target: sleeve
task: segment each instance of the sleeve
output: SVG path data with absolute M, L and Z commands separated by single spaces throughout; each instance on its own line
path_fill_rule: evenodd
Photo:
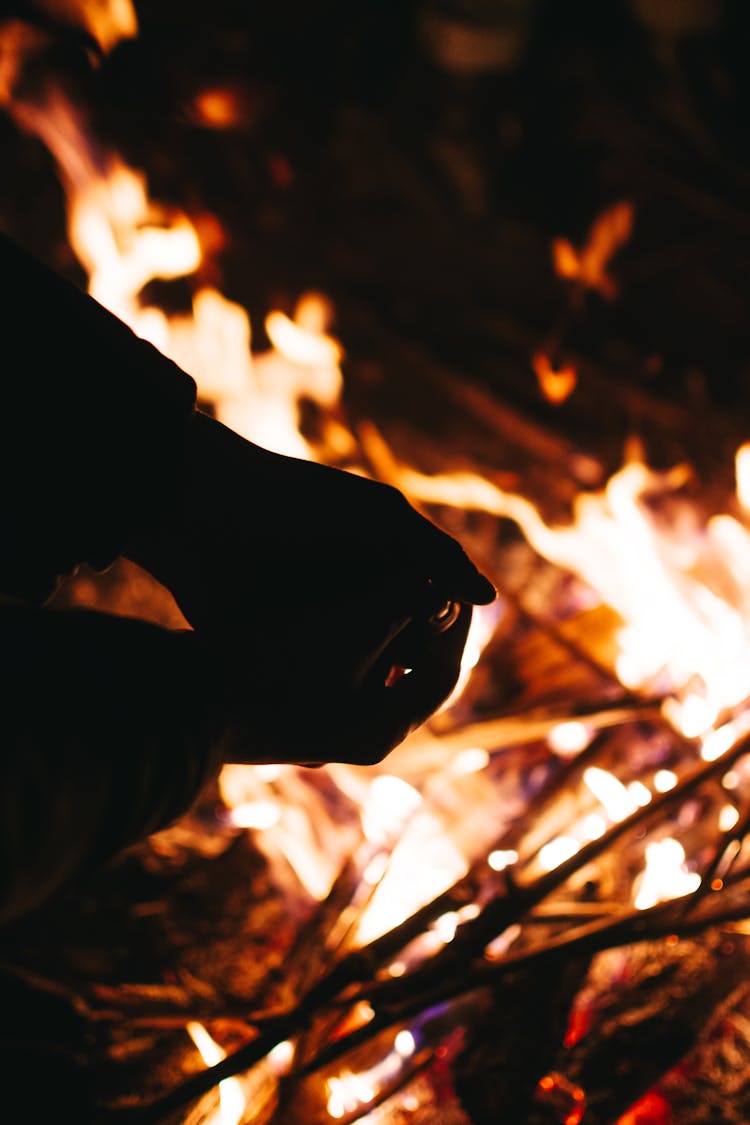
M 0 233 L 0 275 L 3 293 L 0 322 L 0 592 L 39 605 L 53 592 L 57 579 L 83 561 L 100 568 L 116 557 L 129 536 L 159 523 L 161 513 L 171 503 L 177 489 L 186 428 L 195 406 L 196 390 L 194 380 L 76 286 L 55 274 Z
M 190 632 L 172 632 L 143 621 L 83 610 L 67 611 L 18 607 L 0 613 L 0 654 L 4 659 L 0 696 L 0 927 L 43 905 L 59 894 L 79 890 L 88 877 L 132 845 L 172 822 L 194 803 L 219 768 L 218 741 L 210 727 L 210 710 L 202 706 L 209 685 L 198 639 Z
M 0 234 L 0 652 L 0 924 L 21 915 L 185 812 L 219 768 L 218 737 L 208 728 L 210 679 L 198 638 L 191 632 L 171 632 L 145 622 L 104 614 L 45 606 L 60 577 L 84 562 L 100 569 L 117 556 L 131 537 L 158 528 L 180 493 L 191 421 L 195 416 L 195 384 L 191 378 L 75 286 L 55 274 Z

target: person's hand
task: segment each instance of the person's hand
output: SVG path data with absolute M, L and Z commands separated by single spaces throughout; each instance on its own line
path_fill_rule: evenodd
M 168 515 L 162 529 L 133 543 L 128 554 L 170 589 L 206 653 L 211 682 L 205 693 L 216 711 L 227 761 L 288 761 L 313 764 L 329 761 L 377 762 L 447 699 L 456 682 L 473 605 L 491 602 L 496 593 L 454 540 L 416 512 L 396 489 L 352 474 L 278 455 L 251 444 L 216 421 L 197 414 L 188 440 L 188 471 L 181 510 Z

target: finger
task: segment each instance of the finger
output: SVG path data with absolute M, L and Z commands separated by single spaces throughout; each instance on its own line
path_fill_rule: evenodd
M 459 542 L 428 519 L 414 512 L 419 522 L 414 551 L 412 556 L 415 562 L 419 559 L 425 573 L 446 596 L 455 600 L 477 605 L 490 604 L 498 594 L 492 582 L 478 569 Z
M 386 652 L 389 661 L 404 672 L 397 678 L 369 682 L 366 691 L 358 701 L 361 711 L 356 734 L 349 749 L 357 757 L 347 759 L 366 763 L 380 760 L 436 711 L 454 689 L 460 673 L 461 659 L 472 615 L 472 607 L 464 605 L 453 625 L 444 633 L 438 633 L 422 622 L 414 622 L 401 632 Z

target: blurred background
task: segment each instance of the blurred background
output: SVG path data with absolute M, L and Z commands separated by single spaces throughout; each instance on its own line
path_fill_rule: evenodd
M 91 118 L 91 132 L 147 175 L 152 196 L 186 209 L 211 251 L 203 271 L 250 311 L 259 344 L 268 307 L 289 308 L 300 292 L 314 287 L 331 296 L 352 386 L 363 380 L 372 391 L 385 369 L 408 407 L 418 370 L 436 365 L 480 386 L 592 450 L 612 469 L 619 464 L 626 433 L 636 429 L 647 438 L 651 463 L 671 463 L 687 445 L 694 464 L 727 462 L 737 422 L 749 416 L 747 317 L 750 247 L 748 118 L 750 9 L 738 0 L 437 0 L 349 3 L 153 3 L 137 5 L 138 32 L 113 44 L 91 14 L 118 7 L 55 2 L 4 6 L 8 14 L 57 28 L 38 64 L 64 76 Z M 0 119 L 0 225 L 72 277 L 80 271 L 65 242 L 62 193 L 47 149 L 4 114 Z M 561 238 L 580 248 L 598 216 L 620 203 L 632 207 L 630 228 L 613 255 L 609 289 L 582 286 L 577 293 L 554 271 L 552 243 Z M 579 380 L 561 408 L 542 394 L 531 358 L 541 350 L 555 370 L 572 362 Z M 106 43 L 103 57 L 81 46 L 81 27 Z

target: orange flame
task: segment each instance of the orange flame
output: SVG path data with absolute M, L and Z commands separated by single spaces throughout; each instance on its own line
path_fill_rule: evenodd
M 562 278 L 579 283 L 586 289 L 596 290 L 605 298 L 611 301 L 617 294 L 617 286 L 607 272 L 607 266 L 616 252 L 629 238 L 632 231 L 634 212 L 633 205 L 628 202 L 619 202 L 605 211 L 593 222 L 585 245 L 577 251 L 567 239 L 555 239 L 552 245 L 553 264 L 556 272 Z
M 549 358 L 544 352 L 536 352 L 532 358 L 532 364 L 542 393 L 549 402 L 555 405 L 559 405 L 568 399 L 577 385 L 577 370 L 573 363 L 567 362 L 554 369 Z

